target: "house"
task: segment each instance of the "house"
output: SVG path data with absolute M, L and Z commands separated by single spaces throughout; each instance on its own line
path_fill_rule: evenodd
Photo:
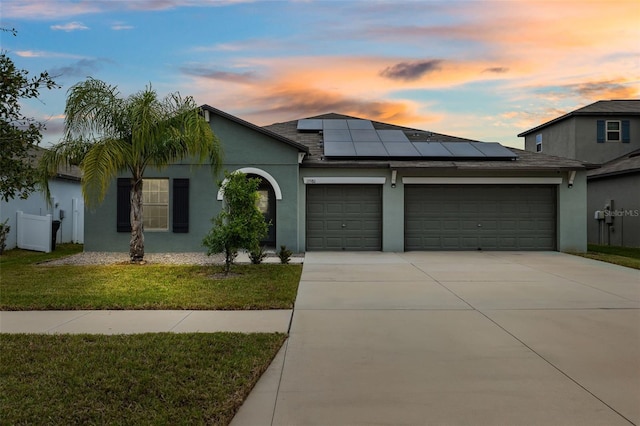
M 588 213 L 593 212 L 593 217 L 588 219 L 588 229 L 589 242 L 600 244 L 633 247 L 640 247 L 640 148 L 630 153 L 610 161 L 595 170 L 590 170 L 587 175 L 587 182 L 588 198 L 587 209 Z
M 273 247 L 284 245 L 296 252 L 319 250 L 368 250 L 381 251 L 430 250 L 585 250 L 586 170 L 582 162 L 505 147 L 497 143 L 487 143 L 333 113 L 260 127 L 205 104 L 202 111 L 224 148 L 224 170 L 244 172 L 262 179 L 260 207 L 271 223 L 267 244 Z M 148 252 L 179 251 L 202 251 L 201 240 L 212 225 L 209 219 L 219 213 L 224 198 L 216 183 L 221 176 L 212 176 L 208 166 L 197 166 L 185 161 L 162 170 L 150 170 L 145 180 L 145 245 Z M 93 212 L 87 212 L 85 251 L 124 251 L 129 243 L 127 176 L 123 176 L 109 188 L 104 204 Z
M 612 100 L 596 102 L 528 130 L 518 135 L 525 138 L 525 147 L 527 151 L 549 154 L 578 160 L 588 163 L 590 170 L 587 176 L 587 230 L 589 243 L 640 247 L 640 215 L 636 214 L 640 200 L 637 153 L 640 149 L 640 100 Z
M 6 250 L 18 247 L 18 232 L 17 213 L 21 212 L 28 215 L 45 216 L 50 214 L 53 220 L 60 220 L 60 225 L 56 237 L 56 243 L 84 243 L 84 204 L 81 187 L 81 173 L 77 167 L 73 166 L 69 168 L 60 167 L 57 174 L 48 181 L 53 203 L 48 205 L 43 191 L 35 191 L 26 199 L 17 198 L 11 199 L 7 202 L 0 200 L 0 223 L 8 219 L 7 223 L 11 228 L 6 240 Z M 34 152 L 37 161 L 44 152 L 43 148 L 36 148 Z

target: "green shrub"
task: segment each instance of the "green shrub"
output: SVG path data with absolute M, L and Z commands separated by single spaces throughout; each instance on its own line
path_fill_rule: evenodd
M 282 245 L 280 249 L 277 254 L 282 264 L 288 264 L 290 260 L 292 253 L 292 251 L 287 249 L 285 245 Z
M 264 246 L 258 246 L 257 247 L 250 251 L 249 253 L 249 257 L 251 261 L 252 264 L 261 264 L 265 257 L 266 259 L 267 253 Z
M 9 219 L 6 219 L 4 222 L 0 223 L 0 254 L 3 254 L 6 247 L 6 239 L 8 234 L 10 230 L 10 226 L 7 223 Z

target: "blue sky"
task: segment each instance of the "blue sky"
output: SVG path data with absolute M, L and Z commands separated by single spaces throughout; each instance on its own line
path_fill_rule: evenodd
M 34 74 L 47 70 L 63 88 L 42 93 L 40 101 L 24 103 L 23 112 L 47 124 L 44 145 L 58 141 L 62 135 L 66 90 L 89 76 L 117 85 L 124 97 L 150 85 L 162 96 L 175 91 L 259 125 L 263 125 L 334 112 L 522 148 L 523 142 L 516 134 L 570 111 L 601 99 L 638 99 L 640 92 L 640 4 L 638 0 L 580 1 L 531 1 L 527 0 L 473 1 L 231 1 L 180 0 L 3 0 L 0 6 L 0 27 L 17 29 L 18 36 L 1 33 L 1 46 L 18 66 Z

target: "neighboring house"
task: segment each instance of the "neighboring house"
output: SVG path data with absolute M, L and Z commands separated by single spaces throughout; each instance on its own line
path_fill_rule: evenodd
M 589 171 L 587 175 L 588 199 L 588 216 L 593 212 L 593 217 L 588 217 L 588 230 L 589 242 L 609 245 L 635 247 L 640 247 L 640 148 L 630 153 L 606 163 L 602 167 Z
M 636 154 L 640 149 L 640 100 L 612 100 L 595 102 L 517 135 L 525 138 L 525 150 L 533 152 L 539 152 L 578 160 L 588 163 L 591 170 L 588 174 L 588 207 L 586 213 L 587 220 L 588 242 L 592 243 L 640 247 L 640 215 L 635 214 L 640 198 L 640 187 L 638 183 L 638 159 Z
M 330 114 L 260 127 L 204 104 L 204 115 L 221 141 L 224 151 L 224 170 L 244 172 L 262 179 L 260 206 L 271 221 L 270 234 L 265 243 L 276 249 L 283 245 L 296 252 L 319 250 L 372 250 L 376 251 L 435 250 L 586 250 L 586 169 L 581 162 L 504 147 L 496 143 L 486 143 L 336 114 Z M 209 168 L 185 161 L 162 170 L 150 170 L 145 180 L 145 247 L 148 252 L 185 251 L 204 251 L 200 242 L 212 225 L 210 219 L 221 211 L 223 197 Z M 86 216 L 85 251 L 126 251 L 129 243 L 128 204 L 129 179 L 124 175 L 110 187 L 103 205 Z
M 22 199 L 18 197 L 8 201 L 0 200 L 0 223 L 8 219 L 8 224 L 11 228 L 6 241 L 7 249 L 17 248 L 17 234 L 18 230 L 17 217 L 17 212 L 20 211 L 25 214 L 40 216 L 52 215 L 52 220 L 60 220 L 61 224 L 56 236 L 56 242 L 61 243 L 84 243 L 84 205 L 80 180 L 81 176 L 80 171 L 77 167 L 60 167 L 57 174 L 48 181 L 52 200 L 51 206 L 47 204 L 44 193 L 38 190 L 34 191 L 28 198 Z M 43 152 L 43 148 L 35 148 L 36 160 Z

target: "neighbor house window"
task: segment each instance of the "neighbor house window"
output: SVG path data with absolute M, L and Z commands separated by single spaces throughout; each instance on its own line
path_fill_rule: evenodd
M 619 142 L 621 139 L 621 121 L 606 121 L 606 142 Z
M 143 182 L 144 230 L 160 230 L 164 231 L 169 229 L 169 179 L 144 179 Z
M 630 130 L 630 120 L 597 120 L 597 143 L 614 142 L 630 143 L 631 139 Z
M 542 134 L 537 134 L 536 137 L 536 152 L 542 152 Z

